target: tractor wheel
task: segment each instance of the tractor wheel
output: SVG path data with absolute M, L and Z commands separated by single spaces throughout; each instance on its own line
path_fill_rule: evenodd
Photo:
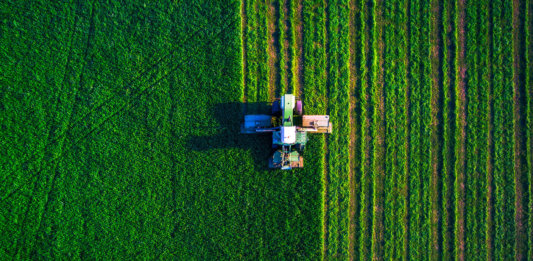
M 299 101 L 296 101 L 295 112 L 295 114 L 301 116 L 303 113 L 303 102 L 301 100 L 297 100 Z
M 303 152 L 305 147 L 305 145 L 301 144 L 297 144 L 296 146 L 296 150 L 300 152 Z
M 277 100 L 272 103 L 272 115 L 277 116 L 279 116 L 281 113 L 280 101 L 278 100 Z

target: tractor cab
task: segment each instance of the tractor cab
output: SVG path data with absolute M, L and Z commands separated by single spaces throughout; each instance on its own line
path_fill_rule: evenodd
M 273 102 L 270 115 L 265 114 L 259 115 L 245 115 L 244 123 L 241 126 L 241 133 L 247 134 L 256 133 L 272 133 L 272 147 L 274 150 L 269 160 L 269 167 L 285 170 L 289 170 L 293 168 L 303 168 L 303 158 L 300 154 L 303 150 L 308 140 L 307 133 L 331 133 L 332 127 L 328 115 L 303 115 L 303 106 L 302 101 L 297 99 L 293 94 L 286 94 Z

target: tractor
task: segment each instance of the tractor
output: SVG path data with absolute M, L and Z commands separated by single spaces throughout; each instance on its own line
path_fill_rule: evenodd
M 267 114 L 245 115 L 244 122 L 241 126 L 241 133 L 246 134 L 272 134 L 272 146 L 273 152 L 269 159 L 269 168 L 287 170 L 303 167 L 303 158 L 301 155 L 308 140 L 307 133 L 331 133 L 332 127 L 328 115 L 303 115 L 303 102 L 292 94 L 285 94 L 280 98 L 275 100 L 271 106 L 271 113 Z

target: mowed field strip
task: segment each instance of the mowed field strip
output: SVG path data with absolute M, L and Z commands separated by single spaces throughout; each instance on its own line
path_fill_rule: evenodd
M 204 259 L 401 260 L 533 260 L 533 0 L 457 0 L 267 0 L 123 2 L 75 1 L 59 4 L 43 1 L 7 1 L 0 2 L 0 183 L 0 259 Z M 244 114 L 269 113 L 269 103 L 287 92 L 302 98 L 305 114 L 329 114 L 334 131 L 327 135 L 311 135 L 303 155 L 305 168 L 288 171 L 267 169 L 271 137 L 238 134 Z
M 334 124 L 334 133 L 325 138 L 315 138 L 320 152 L 313 158 L 306 158 L 306 164 L 313 160 L 321 177 L 321 238 L 320 255 L 322 259 L 380 259 L 401 258 L 419 260 L 459 259 L 469 260 L 481 257 L 492 260 L 510 258 L 531 259 L 531 83 L 531 52 L 529 46 L 531 31 L 531 1 L 459 1 L 455 3 L 436 1 L 325 0 L 307 1 L 280 0 L 276 1 L 255 1 L 246 7 L 246 14 L 260 17 L 264 27 L 252 31 L 263 35 L 244 34 L 258 39 L 245 47 L 247 51 L 254 44 L 259 55 L 244 57 L 245 64 L 252 60 L 260 70 L 245 72 L 245 87 L 263 77 L 268 77 L 262 83 L 268 91 L 253 90 L 247 93 L 256 101 L 272 101 L 279 93 L 293 92 L 303 98 L 307 114 L 329 114 Z

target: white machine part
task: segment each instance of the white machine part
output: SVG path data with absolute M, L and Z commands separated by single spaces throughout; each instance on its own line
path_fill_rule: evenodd
M 281 97 L 280 105 L 282 110 L 284 110 L 286 104 L 291 107 L 290 108 L 290 109 L 294 109 L 296 101 L 295 96 L 291 94 L 287 94 Z
M 281 136 L 282 140 L 281 140 L 283 144 L 294 144 L 296 141 L 296 126 L 292 126 L 290 127 L 281 127 Z

